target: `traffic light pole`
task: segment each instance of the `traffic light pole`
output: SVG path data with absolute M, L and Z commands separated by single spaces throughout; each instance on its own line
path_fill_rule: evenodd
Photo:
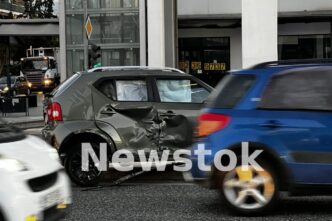
M 7 76 L 7 86 L 9 90 L 8 91 L 6 94 L 7 97 L 10 97 L 12 94 L 11 87 L 11 83 L 10 68 L 10 59 L 11 61 L 10 55 L 11 57 L 10 48 L 10 37 L 8 37 L 8 59 L 6 68 Z

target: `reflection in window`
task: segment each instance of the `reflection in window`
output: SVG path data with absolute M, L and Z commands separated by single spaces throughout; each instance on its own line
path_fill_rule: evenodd
M 138 0 L 89 0 L 88 3 L 88 8 L 138 8 Z
M 279 60 L 296 59 L 314 59 L 331 58 L 331 43 L 330 36 L 326 35 L 304 35 L 302 36 L 279 36 L 278 42 L 279 56 Z
M 94 29 L 91 38 L 91 42 L 96 44 L 105 43 L 139 43 L 139 20 L 138 13 L 124 13 L 122 14 L 92 14 L 91 19 Z
M 118 80 L 116 82 L 117 100 L 120 101 L 148 101 L 147 90 L 147 86 L 145 81 L 139 80 Z
M 139 64 L 139 50 L 140 49 L 137 48 L 133 49 L 116 49 L 102 50 L 102 66 L 134 66 Z
M 79 44 L 83 44 L 83 29 L 84 31 L 83 24 L 84 20 L 82 15 L 76 14 L 78 15 L 67 15 L 66 18 L 66 34 L 67 44 L 73 44 L 71 45 Z
M 73 73 L 79 72 L 77 71 L 82 71 L 84 67 L 84 51 L 82 50 L 67 50 L 67 72 L 70 77 Z
M 65 0 L 66 4 L 66 9 L 69 10 L 82 9 L 83 7 L 83 1 L 81 0 Z
M 206 100 L 209 95 L 209 92 L 203 87 L 197 83 L 190 80 L 157 80 L 157 85 L 160 97 L 161 102 L 169 102 L 192 103 L 202 103 Z

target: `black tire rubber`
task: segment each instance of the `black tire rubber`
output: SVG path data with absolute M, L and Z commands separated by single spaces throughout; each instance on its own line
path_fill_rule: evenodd
M 77 156 L 77 154 L 81 156 L 81 144 L 79 143 L 80 144 L 75 144 L 67 154 L 67 155 L 64 161 L 64 166 L 66 170 L 67 173 L 72 181 L 73 182 L 77 185 L 83 187 L 92 187 L 98 185 L 100 181 L 105 173 L 106 172 L 100 172 L 100 174 L 89 181 L 80 179 L 76 174 L 75 172 L 87 173 L 88 172 L 78 171 L 77 168 L 74 168 L 73 162 Z M 99 149 L 98 144 L 92 143 L 91 144 L 95 151 L 98 156 L 99 154 Z M 90 161 L 91 163 L 91 158 Z
M 220 187 L 222 205 L 227 207 L 228 211 L 235 215 L 246 216 L 265 216 L 270 214 L 274 212 L 279 203 L 280 191 L 280 186 L 279 177 L 275 174 L 277 174 L 273 168 L 269 163 L 262 159 L 257 159 L 257 162 L 262 168 L 270 173 L 274 181 L 275 189 L 274 195 L 273 196 L 269 203 L 262 207 L 258 209 L 250 209 L 250 210 L 239 208 L 235 206 L 230 202 L 228 200 L 224 194 L 223 187 Z M 223 184 L 225 176 L 228 173 L 222 173 L 221 178 L 221 183 Z M 241 157 L 238 160 L 238 165 L 240 165 L 241 161 Z
M 5 219 L 3 214 L 0 210 L 0 221 L 5 221 Z

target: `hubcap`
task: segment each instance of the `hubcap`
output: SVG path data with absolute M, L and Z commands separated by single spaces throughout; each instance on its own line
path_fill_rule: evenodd
M 231 204 L 239 208 L 244 209 L 257 209 L 261 208 L 270 202 L 274 194 L 275 190 L 275 186 L 273 178 L 269 172 L 265 170 L 261 171 L 255 170 L 255 168 L 251 166 L 247 167 L 240 166 L 227 173 L 224 179 L 223 186 L 224 195 Z

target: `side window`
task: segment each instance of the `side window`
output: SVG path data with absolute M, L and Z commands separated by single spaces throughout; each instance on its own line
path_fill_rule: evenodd
M 146 81 L 142 80 L 105 80 L 97 86 L 97 89 L 103 93 L 106 96 L 114 101 L 148 101 L 148 97 L 147 86 Z
M 97 89 L 101 92 L 107 97 L 114 101 L 118 100 L 117 99 L 115 85 L 114 80 L 105 80 L 107 81 L 103 81 L 100 85 L 98 85 Z
M 147 86 L 146 81 L 140 80 L 116 80 L 116 84 L 117 100 L 120 101 L 148 101 L 148 99 Z
M 271 82 L 267 86 L 262 98 L 259 108 L 268 109 L 297 110 L 332 110 L 332 71 L 322 70 L 319 71 L 315 70 L 300 71 L 278 75 L 272 78 Z
M 55 61 L 51 59 L 50 60 L 50 67 L 51 69 L 55 69 L 56 67 Z
M 157 86 L 160 97 L 161 102 L 167 102 L 190 103 L 202 103 L 206 100 L 210 93 L 208 90 L 207 90 L 202 86 L 196 82 L 192 80 L 188 79 L 157 79 Z

